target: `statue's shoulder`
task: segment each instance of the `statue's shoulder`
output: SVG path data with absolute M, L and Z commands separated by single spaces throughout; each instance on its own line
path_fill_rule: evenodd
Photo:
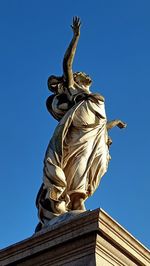
M 92 97 L 99 101 L 105 102 L 105 100 L 104 96 L 100 95 L 102 94 L 94 93 L 89 94 L 92 96 L 90 97 Z

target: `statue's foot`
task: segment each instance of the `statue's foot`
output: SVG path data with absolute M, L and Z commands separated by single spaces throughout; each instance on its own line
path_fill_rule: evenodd
M 80 199 L 79 202 L 79 204 L 77 206 L 77 210 L 81 210 L 86 211 L 85 205 L 84 202 L 85 200 L 84 199 Z
M 57 210 L 61 213 L 65 213 L 66 211 L 66 202 L 65 201 L 61 201 L 57 203 L 56 206 Z
M 84 203 L 85 199 L 81 198 L 80 198 L 79 194 L 75 195 L 72 195 L 71 200 L 72 204 L 72 208 L 70 209 L 75 210 L 81 210 L 85 211 L 86 209 Z
M 51 204 L 52 209 L 54 213 L 58 214 L 62 214 L 67 212 L 66 207 L 66 202 L 64 201 L 60 201 L 58 202 L 52 201 Z

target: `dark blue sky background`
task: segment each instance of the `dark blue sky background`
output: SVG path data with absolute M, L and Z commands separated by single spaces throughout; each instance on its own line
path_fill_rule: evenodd
M 112 157 L 107 174 L 103 178 L 101 184 L 94 195 L 88 199 L 86 205 L 87 209 L 102 208 L 147 247 L 150 245 L 150 231 L 149 227 L 150 217 L 150 140 L 149 136 L 150 128 L 150 38 L 150 0 L 143 0 L 95 0 L 77 1 L 67 0 L 62 1 L 40 0 L 0 0 L 0 117 L 0 208 L 1 212 L 0 227 L 0 249 L 31 236 L 38 221 L 35 205 L 35 199 L 42 180 L 42 173 L 44 153 L 50 138 L 57 123 L 48 113 L 45 106 L 46 98 L 50 95 L 47 86 L 47 79 L 50 74 L 62 75 L 62 61 L 65 50 L 72 36 L 70 25 L 73 15 L 81 16 L 82 22 L 81 35 L 74 64 L 74 70 L 87 72 L 93 79 L 92 92 L 100 92 L 106 98 L 106 108 L 108 119 L 120 118 L 129 125 L 125 130 L 113 129 L 111 133 L 113 144 L 110 151 Z

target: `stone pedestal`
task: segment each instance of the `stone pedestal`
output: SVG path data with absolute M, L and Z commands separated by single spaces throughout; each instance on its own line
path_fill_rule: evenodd
M 96 265 L 107 266 L 112 265 L 141 266 L 150 266 L 150 255 L 148 250 L 129 233 L 115 221 L 105 212 L 101 209 L 97 209 L 93 211 L 87 211 L 69 220 L 58 223 L 60 224 L 55 224 L 46 229 L 42 230 L 31 237 L 23 241 L 2 250 L 0 254 L 0 265 L 2 266 L 6 265 L 31 266 L 58 266 L 62 265 L 73 266 L 92 266 Z

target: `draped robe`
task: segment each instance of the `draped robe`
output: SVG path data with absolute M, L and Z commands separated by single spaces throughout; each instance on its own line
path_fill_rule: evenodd
M 106 126 L 107 120 L 105 110 L 104 100 L 97 94 L 88 93 L 88 94 L 80 92 L 73 96 L 73 103 L 66 110 L 62 108 L 63 103 L 58 103 L 62 96 L 54 95 L 51 100 L 51 114 L 56 118 L 60 120 L 48 145 L 44 160 L 43 177 L 43 183 L 37 197 L 37 205 L 39 212 L 39 216 L 41 223 L 45 224 L 48 220 L 65 212 L 71 210 L 72 203 L 71 200 L 71 195 L 76 194 L 83 199 L 85 199 L 94 193 L 99 184 L 100 180 L 107 170 L 110 157 L 107 143 L 108 139 L 108 135 Z

